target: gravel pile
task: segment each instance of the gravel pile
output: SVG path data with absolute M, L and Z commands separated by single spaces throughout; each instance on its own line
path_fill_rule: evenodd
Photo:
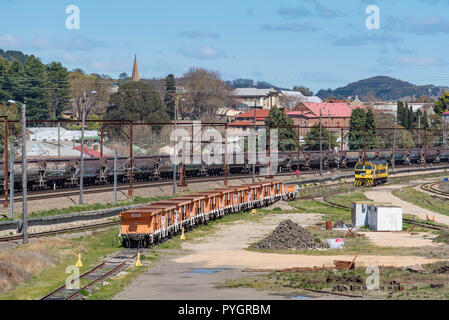
M 252 246 L 254 248 L 260 249 L 301 250 L 314 249 L 323 247 L 321 244 L 317 243 L 312 235 L 306 230 L 297 224 L 292 221 L 288 219 L 283 221 L 282 221 L 270 235 Z

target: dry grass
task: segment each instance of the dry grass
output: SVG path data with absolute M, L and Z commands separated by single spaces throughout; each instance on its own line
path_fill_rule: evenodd
M 58 263 L 62 258 L 62 257 L 70 253 L 52 249 L 66 247 L 68 244 L 66 240 L 53 238 L 51 241 L 48 239 L 39 239 L 26 245 L 20 246 L 17 248 L 5 249 L 0 252 L 0 293 L 14 288 L 21 283 L 40 273 L 44 269 L 51 267 Z

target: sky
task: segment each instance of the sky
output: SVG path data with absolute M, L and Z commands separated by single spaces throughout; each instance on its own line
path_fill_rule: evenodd
M 224 80 L 243 78 L 267 81 L 277 86 L 291 88 L 296 85 L 303 85 L 315 91 L 325 88 L 336 88 L 358 80 L 378 75 L 387 75 L 417 84 L 449 85 L 449 40 L 449 0 L 294 0 L 266 1 L 256 0 L 163 0 L 69 0 L 0 0 L 0 48 L 4 50 L 18 50 L 37 56 L 45 63 L 60 61 L 69 69 L 81 68 L 88 73 L 107 74 L 115 78 L 124 71 L 131 75 L 133 58 L 136 53 L 141 78 L 165 77 L 170 73 L 180 76 L 191 67 L 200 67 L 218 71 Z M 68 16 L 65 9 L 73 4 L 79 8 L 79 29 L 67 29 L 66 22 Z M 368 29 L 365 22 L 373 12 L 366 13 L 367 7 L 373 5 L 379 9 L 379 29 Z

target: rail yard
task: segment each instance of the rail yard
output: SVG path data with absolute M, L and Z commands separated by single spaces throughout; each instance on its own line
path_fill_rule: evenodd
M 22 317 L 51 316 L 100 317 L 106 319 L 154 317 L 189 320 L 210 319 L 288 319 L 307 315 L 328 319 L 388 314 L 401 319 L 423 310 L 437 314 L 435 305 L 427 307 L 414 301 L 449 300 L 449 98 L 447 46 L 449 0 L 369 1 L 292 0 L 272 1 L 94 1 L 80 0 L 72 2 L 0 0 L 1 23 L 0 40 L 0 303 Z

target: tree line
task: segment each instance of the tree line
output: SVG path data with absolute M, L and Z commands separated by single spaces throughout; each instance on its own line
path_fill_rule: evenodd
M 413 111 L 413 108 L 406 103 L 399 101 L 397 105 L 397 120 L 398 124 L 407 129 L 420 128 L 428 128 L 429 122 L 427 111 L 422 112 L 421 109 L 417 109 L 417 111 Z
M 20 62 L 16 59 L 10 60 L 0 57 L 0 102 L 5 102 L 9 100 L 13 100 L 27 104 L 27 117 L 30 119 L 58 119 L 61 115 L 62 111 L 66 110 L 70 104 L 70 90 L 69 75 L 67 69 L 58 62 L 52 62 L 46 65 L 33 55 L 29 55 L 23 63 Z

